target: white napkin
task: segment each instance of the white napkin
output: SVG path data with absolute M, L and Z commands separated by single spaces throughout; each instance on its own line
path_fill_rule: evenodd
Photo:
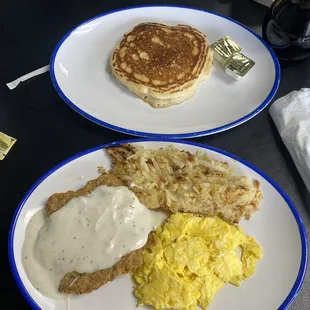
M 278 130 L 280 135 L 292 158 L 309 192 L 310 192 L 310 88 L 303 88 L 298 91 L 293 91 L 285 96 L 275 101 L 270 108 L 269 112 Z
M 44 73 L 48 71 L 49 71 L 50 67 L 51 66 L 47 65 L 43 67 L 42 67 L 31 72 L 27 74 L 22 76 L 15 80 L 6 84 L 9 89 L 11 90 L 17 87 L 19 83 L 27 80 L 36 76 Z

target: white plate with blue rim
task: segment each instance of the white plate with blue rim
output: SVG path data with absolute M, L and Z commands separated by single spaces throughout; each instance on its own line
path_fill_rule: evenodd
M 182 139 L 214 134 L 233 128 L 251 119 L 263 110 L 273 98 L 278 88 L 280 80 L 280 66 L 274 53 L 261 37 L 245 26 L 229 18 L 210 12 L 191 8 L 172 6 L 145 6 L 128 8 L 106 13 L 93 18 L 78 26 L 63 37 L 55 48 L 50 61 L 50 72 L 52 82 L 57 92 L 66 103 L 77 112 L 91 121 L 109 129 L 135 136 L 154 138 L 165 138 Z M 132 29 L 137 23 L 150 21 L 165 23 L 170 25 L 185 24 L 196 28 L 207 35 L 210 44 L 223 37 L 228 35 L 242 47 L 242 52 L 254 61 L 255 65 L 242 80 L 236 81 L 224 73 L 223 69 L 215 60 L 209 78 L 198 87 L 195 95 L 181 104 L 162 109 L 154 109 L 139 98 L 133 95 L 112 78 L 106 69 L 110 55 L 123 34 Z
M 307 247 L 307 238 L 303 223 L 293 203 L 283 190 L 271 179 L 252 165 L 237 157 L 220 150 L 200 144 L 176 140 L 167 140 L 157 141 L 145 139 L 136 139 L 107 144 L 117 146 L 122 143 L 132 143 L 155 149 L 172 144 L 180 149 L 192 152 L 201 151 L 205 153 L 210 157 L 226 162 L 232 166 L 234 173 L 250 176 L 260 182 L 263 199 L 260 204 L 260 210 L 254 214 L 250 220 L 241 220 L 240 225 L 247 234 L 255 238 L 263 248 L 263 258 L 258 262 L 256 272 L 238 288 L 228 284 L 217 293 L 208 310 L 222 309 L 243 310 L 283 310 L 288 308 L 298 293 L 302 285 L 306 270 L 308 256 Z M 9 234 L 9 259 L 13 275 L 22 294 L 33 309 L 44 309 L 67 310 L 67 304 L 65 300 L 55 300 L 44 296 L 32 285 L 28 278 L 22 263 L 22 248 L 25 237 L 25 230 L 30 219 L 33 214 L 44 207 L 49 196 L 54 193 L 81 188 L 87 180 L 98 177 L 98 166 L 103 166 L 108 170 L 112 164 L 109 156 L 104 149 L 106 145 L 102 145 L 78 154 L 60 163 L 45 174 L 32 186 L 19 205 L 13 218 Z M 143 307 L 137 308 L 137 301 L 133 293 L 133 283 L 129 275 L 124 275 L 89 294 L 74 296 L 70 299 L 70 308 L 76 310 L 83 310 L 87 309 L 98 310 L 103 308 L 111 310 L 146 310 L 151 308 Z

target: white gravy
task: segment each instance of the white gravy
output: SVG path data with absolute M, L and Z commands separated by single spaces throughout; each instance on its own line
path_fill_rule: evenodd
M 122 256 L 145 245 L 149 233 L 164 222 L 166 215 L 162 212 L 150 210 L 141 204 L 134 193 L 124 186 L 118 187 L 99 186 L 88 197 L 77 197 L 70 200 L 66 205 L 47 218 L 44 210 L 38 211 L 31 219 L 26 229 L 25 238 L 22 254 L 23 265 L 31 283 L 41 294 L 54 299 L 66 299 L 68 295 L 58 293 L 58 287 L 61 280 L 66 273 L 74 271 L 81 273 L 90 273 L 113 266 Z

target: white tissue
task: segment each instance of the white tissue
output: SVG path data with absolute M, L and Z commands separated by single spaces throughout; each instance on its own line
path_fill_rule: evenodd
M 285 96 L 275 101 L 270 108 L 269 112 L 278 130 L 280 135 L 292 158 L 309 192 L 310 192 L 310 88 L 303 88 L 298 91 L 293 91 Z
M 42 67 L 25 75 L 24 75 L 13 81 L 6 84 L 10 90 L 11 90 L 17 87 L 20 82 L 25 81 L 33 77 L 44 73 L 48 71 L 49 71 L 50 67 L 49 65 Z

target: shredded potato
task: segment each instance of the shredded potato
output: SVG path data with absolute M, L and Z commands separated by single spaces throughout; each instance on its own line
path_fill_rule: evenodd
M 189 212 L 209 216 L 217 215 L 228 222 L 237 223 L 244 217 L 248 220 L 254 212 L 258 210 L 259 203 L 262 198 L 259 182 L 246 176 L 232 175 L 232 169 L 227 163 L 210 158 L 201 151 L 194 154 L 180 150 L 172 145 L 162 149 L 150 149 L 129 145 L 123 145 L 116 147 L 110 147 L 106 149 L 113 159 L 113 166 L 110 172 L 118 177 L 135 192 L 140 200 L 146 207 L 154 209 L 163 208 L 172 212 Z

